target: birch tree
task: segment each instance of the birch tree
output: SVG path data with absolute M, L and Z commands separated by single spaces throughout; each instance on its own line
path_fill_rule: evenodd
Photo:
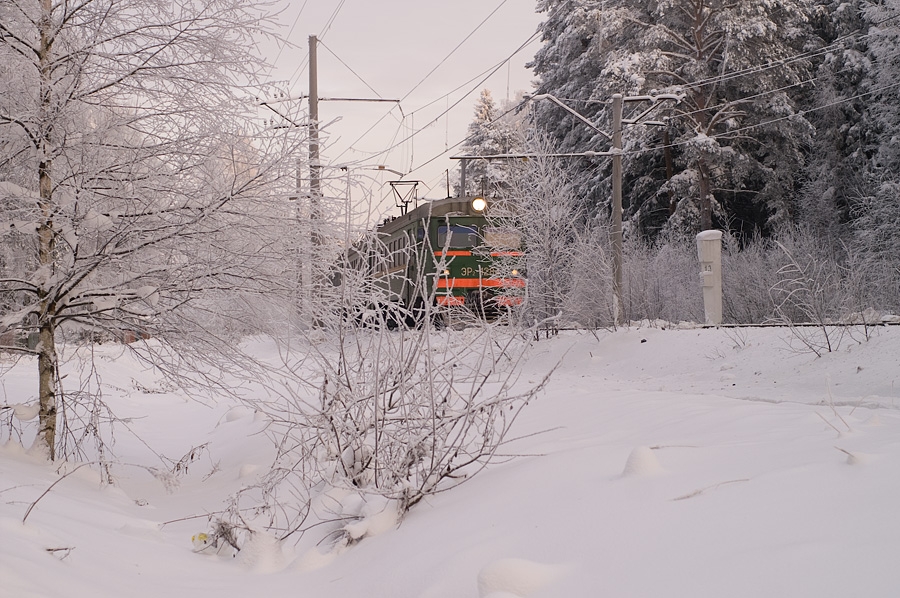
M 265 64 L 251 49 L 270 31 L 263 4 L 235 0 L 0 0 L 0 151 L 3 245 L 17 243 L 19 259 L 0 270 L 0 293 L 6 298 L 0 318 L 0 333 L 25 332 L 38 341 L 25 346 L 9 343 L 1 348 L 37 356 L 40 407 L 37 445 L 52 459 L 58 458 L 60 412 L 74 406 L 60 387 L 58 347 L 62 334 L 105 335 L 125 340 L 149 336 L 177 339 L 192 336 L 189 328 L 212 310 L 211 294 L 242 291 L 261 292 L 272 241 L 256 231 L 279 213 L 273 202 L 266 211 L 257 204 L 277 190 L 288 173 L 280 161 L 290 150 L 284 137 L 258 135 L 250 120 L 251 87 Z

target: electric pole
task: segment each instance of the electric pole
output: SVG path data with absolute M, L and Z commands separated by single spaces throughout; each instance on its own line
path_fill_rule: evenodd
M 533 101 L 540 100 L 549 100 L 607 139 L 610 143 L 609 151 L 593 151 L 566 153 L 543 154 L 543 157 L 571 158 L 576 157 L 610 157 L 612 161 L 612 181 L 610 246 L 613 253 L 613 286 L 614 318 L 616 326 L 625 324 L 624 288 L 623 279 L 624 266 L 623 251 L 623 203 L 622 190 L 623 168 L 623 145 L 622 141 L 623 125 L 628 124 L 633 125 L 637 124 L 663 126 L 665 122 L 643 120 L 654 111 L 660 102 L 667 101 L 680 102 L 683 96 L 672 94 L 663 94 L 625 97 L 621 94 L 613 94 L 612 99 L 612 134 L 606 133 L 585 117 L 551 94 L 540 94 L 527 98 Z M 534 154 L 498 154 L 483 156 L 452 156 L 451 159 L 461 160 L 461 182 L 465 184 L 465 162 L 471 159 L 516 159 L 534 157 Z M 651 106 L 633 118 L 623 119 L 624 107 L 625 102 L 650 102 Z
M 622 124 L 624 100 L 622 94 L 613 94 L 612 99 L 612 137 L 611 141 L 612 159 L 612 209 L 611 246 L 613 254 L 613 279 L 614 313 L 616 326 L 624 325 L 625 313 L 623 291 L 623 231 L 622 180 L 623 174 L 622 153 Z
M 317 36 L 311 35 L 309 39 L 309 159 L 310 181 L 310 212 L 309 216 L 311 227 L 311 241 L 314 246 L 321 244 L 321 237 L 318 229 L 321 219 L 321 172 L 318 127 L 319 116 L 318 111 L 317 43 Z

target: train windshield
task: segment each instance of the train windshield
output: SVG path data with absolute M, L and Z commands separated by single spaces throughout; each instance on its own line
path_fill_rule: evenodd
M 448 226 L 438 226 L 437 248 L 442 248 L 446 247 L 453 248 L 463 248 L 477 246 L 479 241 L 478 229 L 477 225 L 461 225 L 456 224 Z
M 508 249 L 512 250 L 521 248 L 521 236 L 520 232 L 512 228 L 490 227 L 484 227 L 484 240 L 486 244 L 492 247 L 500 249 Z

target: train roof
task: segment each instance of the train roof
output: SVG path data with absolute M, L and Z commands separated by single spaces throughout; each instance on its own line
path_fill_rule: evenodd
M 484 216 L 483 212 L 476 211 L 472 206 L 473 197 L 463 197 L 459 198 L 449 198 L 424 202 L 419 206 L 403 215 L 390 218 L 382 222 L 377 228 L 379 234 L 392 234 L 407 227 L 410 223 L 421 220 L 450 215 L 463 216 Z

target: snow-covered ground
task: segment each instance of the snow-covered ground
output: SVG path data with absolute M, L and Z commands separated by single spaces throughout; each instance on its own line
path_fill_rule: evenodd
M 900 327 L 877 328 L 867 341 L 861 331 L 843 337 L 838 351 L 820 356 L 804 351 L 787 329 L 671 329 L 634 327 L 613 332 L 571 333 L 533 344 L 522 372 L 525 383 L 561 363 L 547 390 L 525 409 L 514 430 L 520 438 L 506 448 L 519 457 L 493 466 L 459 487 L 418 504 L 403 521 L 335 555 L 324 542 L 316 549 L 313 529 L 300 544 L 279 546 L 261 533 L 234 558 L 193 552 L 192 536 L 208 531 L 205 513 L 221 509 L 225 498 L 264 470 L 273 450 L 261 432 L 266 422 L 250 410 L 227 401 L 201 403 L 187 399 L 116 347 L 98 347 L 98 364 L 110 405 L 137 435 L 116 431 L 116 486 L 101 485 L 98 473 L 85 466 L 61 480 L 56 467 L 38 461 L 13 441 L 0 448 L 0 597 L 49 597 L 268 596 L 429 598 L 544 597 L 892 597 L 900 594 L 900 363 Z M 3 374 L 0 405 L 32 402 L 35 365 L 24 363 Z M 206 443 L 177 486 L 161 472 L 162 463 L 147 446 L 173 460 Z

